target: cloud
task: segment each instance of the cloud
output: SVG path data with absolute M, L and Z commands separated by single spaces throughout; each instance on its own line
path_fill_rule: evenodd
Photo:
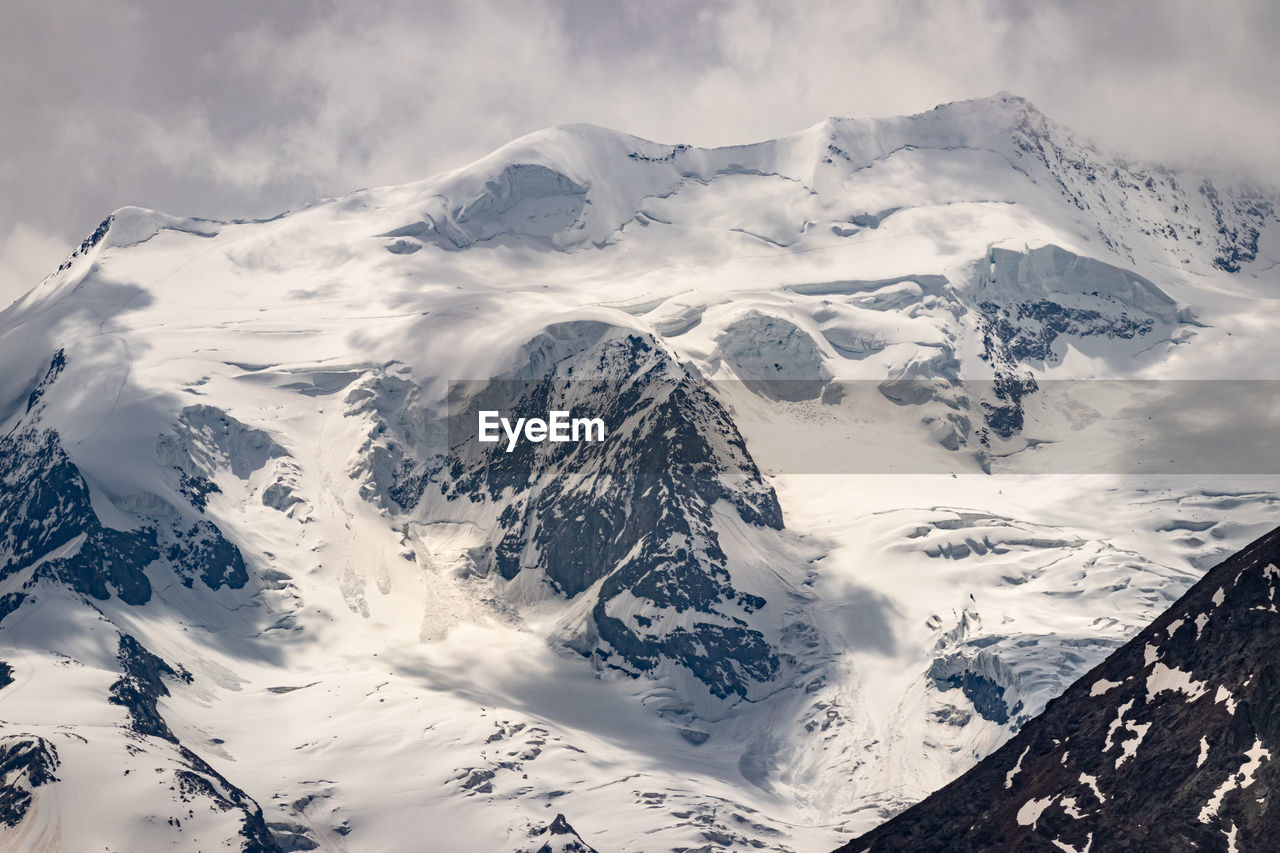
M 34 229 L 20 222 L 0 242 L 0 312 L 54 270 L 69 251 L 63 239 Z
M 521 134 L 555 123 L 586 120 L 662 141 L 722 146 L 801 130 L 830 115 L 901 114 L 1005 89 L 1027 96 L 1048 114 L 1113 150 L 1135 157 L 1177 162 L 1207 157 L 1280 185 L 1273 149 L 1280 136 L 1280 106 L 1271 90 L 1280 73 L 1280 8 L 1268 0 L 1126 4 L 1093 0 L 988 0 L 782 3 L 763 0 L 602 4 L 592 0 L 324 3 L 305 2 L 190 4 L 14 3 L 0 37 L 0 120 L 8 134 L 0 159 L 0 234 L 8 234 L 4 250 L 32 259 L 48 248 L 48 234 L 72 247 L 110 210 L 127 203 L 214 217 L 268 215 L 312 199 L 370 185 L 409 181 L 464 164 Z M 13 241 L 46 234 L 26 249 Z M 4 265 L 25 275 L 19 259 Z

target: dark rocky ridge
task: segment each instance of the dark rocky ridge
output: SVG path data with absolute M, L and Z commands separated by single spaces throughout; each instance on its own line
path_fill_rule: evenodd
M 67 363 L 60 351 L 28 396 L 26 412 L 0 442 L 0 580 L 35 568 L 22 589 L 0 596 L 0 622 L 35 599 L 40 582 L 60 584 L 88 599 L 107 600 L 113 595 L 132 607 L 146 605 L 153 592 L 147 569 L 164 571 L 164 560 L 187 587 L 198 577 L 211 589 L 244 587 L 249 575 L 239 551 L 210 520 L 185 521 L 181 511 L 164 519 L 145 515 L 135 529 L 119 530 L 103 525 L 92 505 L 89 484 L 64 450 L 59 432 L 43 425 L 44 397 Z M 185 804 L 205 799 L 215 811 L 239 811 L 238 849 L 246 853 L 279 853 L 280 847 L 267 827 L 258 804 L 180 742 L 159 710 L 159 700 L 170 693 L 165 678 L 189 682 L 192 676 L 149 652 L 131 634 L 120 634 L 117 659 L 122 672 L 103 699 L 128 711 L 127 736 L 138 744 L 148 743 L 175 754 L 179 763 L 172 776 L 175 799 Z M 11 735 L 0 739 L 0 821 L 14 828 L 28 815 L 35 789 L 57 780 L 52 773 L 62 762 L 54 745 L 35 735 Z M 68 726 L 62 733 L 85 742 Z M 7 677 L 12 670 L 0 662 L 0 674 Z M 66 758 L 69 767 L 75 763 L 74 750 Z
M 1280 535 L 1279 528 L 1216 567 L 1155 622 L 1067 690 L 1008 743 L 969 772 L 904 813 L 841 848 L 841 853 L 880 851 L 1029 851 L 1264 850 L 1280 831 L 1280 811 L 1271 808 L 1271 795 L 1280 785 L 1280 765 L 1273 759 L 1280 742 Z
M 129 712 L 132 729 L 138 734 L 159 737 L 176 744 L 177 740 L 159 712 L 157 706 L 159 699 L 170 695 L 162 676 L 191 682 L 191 676 L 185 673 L 181 676 L 168 664 L 145 648 L 131 635 L 121 634 L 117 658 L 123 670 L 121 677 L 111 685 L 109 702 L 126 708 Z
M 652 671 L 665 658 L 687 667 L 716 697 L 747 696 L 752 684 L 771 681 L 782 669 L 782 657 L 746 617 L 766 606 L 765 598 L 734 585 L 712 516 L 712 506 L 722 500 L 747 524 L 780 530 L 782 513 L 772 489 L 764 482 L 735 426 L 717 400 L 650 338 L 598 323 L 575 323 L 551 328 L 524 348 L 527 361 L 514 379 L 490 383 L 454 418 L 453 447 L 437 486 L 448 499 L 506 503 L 499 520 L 503 532 L 494 549 L 496 571 L 509 580 L 528 571 L 540 571 L 557 591 L 572 598 L 594 588 L 593 635 L 582 638 L 575 647 L 606 665 L 634 673 Z M 615 429 L 604 443 L 520 444 L 511 452 L 476 453 L 476 412 L 496 408 L 512 416 L 541 415 L 553 410 L 590 411 Z M 663 628 L 656 614 L 686 614 L 693 611 L 693 621 Z M 654 615 L 610 613 L 613 602 L 625 610 L 632 601 Z
M 586 843 L 569 823 L 563 814 L 557 814 L 553 821 L 541 829 L 533 833 L 530 840 L 530 846 L 525 847 L 520 853 L 596 853 L 595 849 Z
M 53 773 L 60 765 L 58 753 L 54 745 L 42 737 L 26 734 L 19 734 L 0 737 L 0 823 L 11 828 L 16 827 L 24 818 L 31 804 L 33 789 L 59 780 Z
M 159 700 L 170 695 L 165 678 L 190 683 L 193 677 L 180 667 L 176 670 L 165 661 L 148 650 L 129 634 L 120 634 L 117 659 L 123 671 L 119 679 L 111 686 L 108 702 L 124 707 L 129 715 L 129 727 L 137 736 L 160 738 L 174 745 L 184 766 L 174 771 L 174 778 L 180 801 L 187 802 L 202 798 L 221 811 L 239 810 L 242 814 L 240 835 L 243 840 L 242 853 L 276 853 L 280 848 L 265 822 L 261 808 L 251 797 L 216 771 L 206 762 L 179 741 L 160 712 L 158 706 Z M 291 849 L 311 849 L 304 846 Z
M 59 581 L 77 591 L 103 601 L 113 593 L 127 603 L 137 605 L 150 600 L 151 584 L 143 569 L 159 557 L 155 529 L 149 526 L 125 532 L 102 526 L 91 506 L 88 485 L 61 447 L 56 431 L 31 426 L 0 438 L 0 515 L 8 520 L 0 544 L 0 580 L 13 574 L 83 535 L 84 539 L 74 554 L 45 561 L 37 570 L 37 575 Z
M 26 415 L 0 441 L 0 517 L 6 520 L 0 539 L 0 581 L 84 537 L 65 555 L 47 559 L 37 568 L 33 579 L 52 579 L 96 600 L 107 600 L 113 593 L 129 605 L 142 605 L 151 599 L 152 586 L 145 569 L 164 555 L 187 587 L 198 577 L 210 588 L 242 588 L 249 580 L 242 554 L 211 521 L 199 520 L 187 526 L 180 518 L 165 523 L 145 516 L 135 529 L 121 530 L 103 526 L 93 508 L 88 483 L 63 449 L 58 432 L 41 424 L 44 395 L 61 374 L 67 361 L 61 350 L 52 359 L 48 371 L 28 396 Z M 22 593 L 12 593 L 0 602 L 0 619 L 20 605 Z M 205 496 L 217 488 L 210 482 L 192 507 L 202 513 Z

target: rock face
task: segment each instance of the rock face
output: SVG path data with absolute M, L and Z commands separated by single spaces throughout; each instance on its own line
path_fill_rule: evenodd
M 130 504 L 144 521 L 133 529 L 120 530 L 104 525 L 93 507 L 89 485 L 64 449 L 58 431 L 43 425 L 43 396 L 62 373 L 67 361 L 61 350 L 54 357 L 45 376 L 29 397 L 25 414 L 9 433 L 0 437 L 0 508 L 6 522 L 0 534 L 4 562 L 0 564 L 0 581 L 33 564 L 32 580 L 46 578 L 59 581 L 97 600 L 107 600 L 113 593 L 129 605 L 144 605 L 152 596 L 152 585 L 144 569 L 160 558 L 167 558 L 187 588 L 199 577 L 209 589 L 245 587 L 248 577 L 242 555 L 212 522 L 198 517 L 204 510 L 209 494 L 219 490 L 212 481 L 176 466 L 178 494 L 190 501 L 194 513 L 186 515 L 152 494 L 146 504 L 135 496 Z
M 94 505 L 92 487 L 65 449 L 60 431 L 45 425 L 46 398 L 69 363 L 60 350 L 27 398 L 26 406 L 9 432 L 0 437 L 0 582 L 12 589 L 0 597 L 0 621 L 25 619 L 47 597 L 59 602 L 57 621 L 80 609 L 69 601 L 118 602 L 139 609 L 153 600 L 154 587 L 146 571 L 172 570 L 171 577 L 190 589 L 198 578 L 208 590 L 244 588 L 249 579 L 241 552 L 203 515 L 209 495 L 220 490 L 184 452 L 185 467 L 177 466 L 172 502 L 149 493 L 114 498 L 134 511 L 141 523 L 128 530 L 106 525 Z M 122 707 L 128 721 L 119 731 L 64 724 L 56 727 L 62 749 L 49 738 L 19 731 L 0 739 L 0 822 L 16 830 L 32 810 L 38 813 L 41 791 L 61 780 L 56 771 L 79 777 L 109 769 L 128 777 L 133 761 L 160 754 L 168 766 L 152 769 L 170 783 L 171 803 L 189 807 L 184 817 L 169 817 L 168 825 L 196 840 L 212 836 L 248 853 L 271 853 L 280 849 L 267 827 L 258 804 L 179 740 L 158 705 L 170 694 L 166 681 L 190 684 L 194 678 L 180 666 L 175 669 L 128 633 L 109 631 L 119 644 L 113 661 L 119 675 L 100 696 L 108 705 Z M 225 443 L 239 425 L 209 407 L 188 407 L 179 427 L 192 433 L 203 426 L 203 439 Z M 192 806 L 204 807 L 215 816 L 211 830 L 202 826 Z M 14 668 L 0 662 L 0 686 L 13 682 Z M 46 827 L 31 829 L 25 840 L 38 847 Z M 92 702 L 80 702 L 65 720 L 92 707 Z M 175 446 L 167 438 L 161 442 L 161 457 Z M 77 668 L 83 664 L 68 656 L 62 659 Z
M 562 814 L 558 814 L 552 822 L 531 838 L 530 845 L 521 853 L 596 853 L 595 849 L 585 843 Z
M 1130 353 L 1171 337 L 1178 325 L 1194 322 L 1194 318 L 1151 281 L 1128 270 L 1073 253 L 1051 244 L 1024 252 L 993 248 L 977 273 L 970 292 L 983 343 L 982 356 L 995 373 L 990 395 L 979 403 L 985 423 L 976 433 L 981 444 L 989 447 L 994 437 L 1009 439 L 1022 429 L 1024 420 L 1023 398 L 1039 389 L 1027 366 L 1043 368 L 1060 363 L 1068 343 L 1083 351 L 1092 350 L 1100 354 Z
M 0 515 L 6 520 L 0 538 L 4 562 L 0 564 L 0 581 L 16 573 L 47 554 L 47 560 L 35 570 L 35 575 L 56 579 L 93 598 L 104 600 L 114 591 L 122 600 L 135 605 L 145 603 L 151 597 L 151 584 L 142 569 L 158 557 L 156 531 L 149 526 L 126 532 L 102 526 L 91 505 L 89 487 L 61 447 L 59 433 L 40 424 L 43 397 L 65 369 L 66 358 L 61 350 L 52 358 L 48 371 L 28 396 L 25 413 L 18 425 L 0 440 Z
M 962 777 L 898 817 L 842 847 L 840 853 L 871 853 L 875 851 L 1270 850 L 1280 824 L 1271 800 L 1280 783 L 1280 767 L 1274 759 L 1280 743 L 1280 537 L 1279 528 L 1216 567 L 1155 622 L 1067 690 L 998 751 Z
M 57 749 L 53 744 L 38 736 L 26 735 L 11 735 L 0 738 L 0 786 L 0 822 L 11 828 L 16 827 L 26 815 L 31 805 L 33 790 L 49 783 L 58 781 L 54 773 L 59 765 Z
M 0 493 L 0 509 L 10 521 L 5 530 L 7 560 L 0 568 L 0 579 L 17 572 L 41 555 L 57 554 L 35 570 L 40 576 L 54 578 L 95 599 L 107 599 L 114 591 L 122 600 L 135 605 L 149 601 L 152 589 L 143 568 L 159 556 L 155 530 L 146 526 L 135 531 L 119 531 L 103 526 L 93 511 L 86 484 L 59 444 L 58 434 L 54 430 L 32 428 L 0 437 L 0 474 L 6 487 Z
M 458 437 L 443 468 L 426 488 L 439 490 L 447 501 L 485 502 L 497 508 L 500 525 L 493 546 L 495 570 L 507 581 L 531 573 L 562 595 L 590 599 L 590 615 L 568 640 L 572 646 L 601 665 L 634 673 L 653 671 L 668 662 L 685 668 L 717 698 L 748 697 L 754 686 L 775 680 L 783 667 L 779 651 L 750 618 L 769 603 L 758 591 L 731 576 L 712 507 L 722 501 L 741 523 L 774 531 L 782 527 L 781 509 L 724 408 L 651 337 L 599 322 L 556 324 L 526 344 L 514 378 L 487 384 L 456 417 L 451 436 Z M 555 444 L 522 442 L 506 453 L 481 454 L 474 439 L 479 409 L 532 414 L 556 411 L 592 412 L 615 431 L 609 442 Z

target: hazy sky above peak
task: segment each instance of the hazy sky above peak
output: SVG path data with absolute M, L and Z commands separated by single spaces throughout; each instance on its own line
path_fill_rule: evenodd
M 40 281 L 110 210 L 129 204 L 216 218 L 265 215 L 358 187 L 410 181 L 463 164 L 522 134 L 553 124 L 584 120 L 661 141 L 709 146 L 746 142 L 789 134 L 831 115 L 897 115 L 1005 89 L 1027 97 L 1050 116 L 1116 153 L 1176 163 L 1210 161 L 1280 185 L 1280 49 L 1280 4 L 1267 0 L 1115 2 L 1111 0 L 911 0 L 790 3 L 652 0 L 639 4 L 578 0 L 430 2 L 135 2 L 8 0 L 0 43 L 0 307 Z

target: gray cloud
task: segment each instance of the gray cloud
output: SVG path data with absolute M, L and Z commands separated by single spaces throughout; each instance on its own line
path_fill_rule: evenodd
M 664 141 L 716 145 L 773 137 L 801 129 L 829 115 L 899 114 L 1005 89 L 1025 95 L 1051 116 L 1120 154 L 1170 162 L 1206 159 L 1280 184 L 1274 152 L 1280 137 L 1280 102 L 1273 90 L 1280 73 L 1280 7 L 1268 0 L 1137 3 L 1007 0 L 776 3 L 763 0 L 610 4 L 588 0 L 326 3 L 307 2 L 41 3 L 10 2 L 0 40 L 0 200 L 0 304 L 29 288 L 110 210 L 126 203 L 213 217 L 262 215 L 362 186 L 409 181 L 462 164 L 524 133 L 566 121 L 588 121 Z

